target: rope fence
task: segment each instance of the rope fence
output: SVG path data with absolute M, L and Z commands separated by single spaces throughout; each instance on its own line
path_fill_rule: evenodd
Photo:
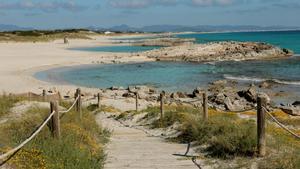
M 77 88 L 75 95 L 75 99 L 71 106 L 66 110 L 58 111 L 58 101 L 50 103 L 51 112 L 48 116 L 36 130 L 24 141 L 14 148 L 5 153 L 0 155 L 0 167 L 4 164 L 16 153 L 21 149 L 29 142 L 38 135 L 41 131 L 46 125 L 47 123 L 52 122 L 52 127 L 50 127 L 51 133 L 52 131 L 53 136 L 59 139 L 60 135 L 60 124 L 59 120 L 64 114 L 69 112 L 75 107 L 81 120 L 82 114 L 82 101 L 90 101 L 98 98 L 98 109 L 101 105 L 101 99 L 104 98 L 100 93 L 95 97 L 88 99 L 83 100 L 81 97 L 81 90 Z M 295 133 L 283 124 L 278 121 L 268 110 L 266 107 L 267 105 L 267 98 L 262 95 L 258 95 L 257 100 L 257 106 L 245 110 L 237 111 L 228 111 L 229 112 L 234 112 L 238 113 L 250 111 L 257 109 L 257 146 L 258 152 L 260 156 L 265 156 L 266 152 L 265 125 L 265 114 L 271 117 L 272 120 L 279 126 L 295 137 L 295 138 L 300 139 L 300 136 Z M 199 102 L 202 103 L 202 110 L 204 120 L 208 120 L 208 107 L 215 107 L 208 103 L 207 93 L 205 91 L 202 97 L 203 98 L 189 101 L 175 100 L 171 100 L 171 102 L 191 104 L 191 105 L 195 106 L 193 103 Z M 159 97 L 158 101 L 160 102 L 160 119 L 163 126 L 164 119 L 164 106 L 165 92 L 162 92 Z M 135 93 L 136 105 L 136 111 L 140 110 L 139 109 L 139 97 L 138 93 Z M 46 97 L 45 91 L 43 91 L 43 97 Z M 189 146 L 188 149 L 185 155 L 189 152 Z M 59 113 L 63 114 L 59 117 Z M 200 165 L 197 166 L 201 169 Z M 123 101 L 123 98 L 119 99 Z M 222 110 L 223 112 L 227 112 L 226 111 Z
M 67 113 L 71 111 L 74 107 L 76 104 L 81 106 L 81 104 L 78 104 L 81 100 L 79 95 L 77 95 L 75 100 L 70 107 L 70 108 L 64 111 L 58 111 L 58 102 L 51 102 L 50 105 L 51 112 L 48 116 L 36 130 L 25 140 L 19 144 L 19 145 L 3 154 L 0 155 L 0 166 L 4 165 L 7 161 L 21 149 L 38 135 L 47 124 L 48 123 L 52 121 L 52 125 L 50 128 L 53 135 L 53 136 L 58 138 L 58 140 L 60 136 L 59 121 L 59 113 Z M 43 95 L 45 92 L 46 91 L 43 91 Z M 80 109 L 82 108 L 78 108 L 76 109 Z
M 295 137 L 295 138 L 300 139 L 300 136 L 295 133 L 292 131 L 287 127 L 283 124 L 278 121 L 264 106 L 263 108 L 265 111 L 271 118 L 276 124 L 289 133 Z
M 33 134 L 32 132 L 32 135 L 25 140 L 16 147 L 10 150 L 4 154 L 0 155 L 0 161 L 4 161 L 5 160 L 11 155 L 18 151 L 34 138 L 46 125 L 50 120 L 52 117 L 56 112 L 54 110 L 47 118 L 39 127 Z

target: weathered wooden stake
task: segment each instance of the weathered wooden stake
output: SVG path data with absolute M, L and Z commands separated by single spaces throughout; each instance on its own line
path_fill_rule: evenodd
M 207 120 L 208 118 L 208 99 L 207 94 L 205 91 L 203 94 L 203 120 Z
M 258 95 L 257 100 L 257 144 L 258 154 L 261 158 L 262 157 L 266 155 L 266 148 L 265 131 L 265 109 L 267 105 L 267 99 L 266 97 L 262 95 Z
M 97 95 L 98 100 L 98 104 L 97 105 L 100 110 L 101 106 L 101 94 L 99 92 Z
M 75 100 L 78 96 L 78 99 L 76 105 L 76 110 L 79 114 L 79 117 L 81 120 L 82 116 L 82 110 L 81 105 L 82 107 L 81 94 L 81 90 L 79 87 L 76 91 L 75 97 L 76 95 Z
M 163 126 L 164 112 L 164 100 L 165 92 L 163 92 L 165 91 L 161 92 L 160 97 L 160 115 L 161 117 L 160 116 L 161 125 Z
M 28 98 L 30 102 L 31 100 L 31 92 L 28 92 Z
M 52 133 L 52 136 L 57 139 L 60 139 L 61 134 L 60 131 L 60 121 L 58 107 L 58 101 L 53 101 L 51 102 L 50 103 L 50 108 L 51 112 L 50 112 L 51 114 L 54 110 L 55 112 L 53 116 L 52 115 L 51 124 L 50 122 L 51 126 L 50 129 Z
M 138 101 L 139 97 L 138 99 L 139 95 L 137 91 L 135 94 L 136 102 L 136 112 L 138 112 L 139 100 Z
M 46 90 L 44 88 L 42 95 L 44 103 L 46 100 Z

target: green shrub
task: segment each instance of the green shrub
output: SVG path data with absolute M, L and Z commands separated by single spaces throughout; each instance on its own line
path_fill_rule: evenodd
M 4 115 L 9 113 L 9 110 L 13 107 L 15 103 L 19 102 L 22 98 L 20 98 L 12 96 L 11 96 L 4 95 L 0 96 L 0 117 Z
M 103 168 L 105 158 L 105 154 L 103 150 L 103 146 L 108 140 L 109 132 L 100 128 L 96 122 L 92 113 L 86 109 L 83 109 L 83 117 L 79 121 L 78 112 L 72 111 L 63 116 L 61 120 L 61 139 L 59 140 L 53 139 L 48 128 L 46 127 L 30 142 L 19 152 L 9 160 L 9 164 L 18 168 L 51 168 L 49 169 L 66 168 L 78 169 L 87 168 Z M 22 118 L 10 123 L 5 123 L 5 125 L 0 126 L 0 143 L 6 147 L 0 148 L 0 152 L 4 152 L 17 145 L 32 133 L 49 113 L 49 109 L 43 109 L 35 108 L 28 111 Z

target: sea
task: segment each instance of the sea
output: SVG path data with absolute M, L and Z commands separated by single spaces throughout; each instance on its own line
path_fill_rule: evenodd
M 157 88 L 161 90 L 172 91 L 181 91 L 190 92 L 197 87 L 206 87 L 212 82 L 218 80 L 234 80 L 242 84 L 248 84 L 253 83 L 258 84 L 267 80 L 275 84 L 277 92 L 288 92 L 293 94 L 295 98 L 300 97 L 300 31 L 266 31 L 262 32 L 241 32 L 219 33 L 205 33 L 183 34 L 176 35 L 177 37 L 186 38 L 196 38 L 197 43 L 206 43 L 222 41 L 240 41 L 263 42 L 272 44 L 276 46 L 294 51 L 295 55 L 286 59 L 263 61 L 231 61 L 221 62 L 199 63 L 171 62 L 155 62 L 137 63 L 119 64 L 97 65 L 68 67 L 58 68 L 36 73 L 35 77 L 42 80 L 59 83 L 66 83 L 89 87 L 105 88 L 113 86 L 121 86 L 126 87 L 132 85 L 149 85 Z M 131 46 L 109 46 L 107 47 L 83 48 L 78 48 L 75 50 L 82 50 L 98 52 L 135 52 L 156 49 L 157 47 L 150 48 Z

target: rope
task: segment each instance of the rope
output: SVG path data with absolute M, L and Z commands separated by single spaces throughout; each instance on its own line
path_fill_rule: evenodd
M 72 105 L 68 110 L 63 111 L 59 111 L 59 113 L 66 113 L 70 111 L 75 105 L 77 102 L 79 98 L 79 96 L 78 96 Z
M 0 157 L 1 162 L 2 161 L 6 159 L 10 156 L 18 151 L 23 147 L 37 135 L 44 127 L 49 121 L 51 118 L 55 113 L 55 111 L 53 111 L 48 117 L 40 126 L 33 134 L 20 144 L 16 147 L 12 149 L 4 154 L 3 153 Z M 0 165 L 2 165 L 1 163 Z
M 299 136 L 295 133 L 289 129 L 277 120 L 264 106 L 263 108 L 266 112 L 272 119 L 272 120 L 282 128 L 288 132 L 292 135 L 299 139 L 300 139 L 300 136 Z

